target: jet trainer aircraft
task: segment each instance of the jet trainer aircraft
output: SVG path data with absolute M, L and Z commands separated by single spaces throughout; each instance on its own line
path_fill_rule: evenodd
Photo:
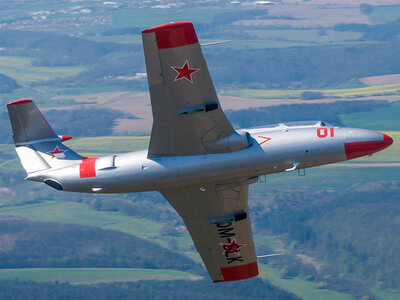
M 57 135 L 31 100 L 20 100 L 7 104 L 17 153 L 27 174 L 26 180 L 42 182 L 58 190 L 91 193 L 125 193 L 156 190 L 160 192 L 182 217 L 209 273 L 214 282 L 239 280 L 258 276 L 257 262 L 248 213 L 248 185 L 257 182 L 259 175 L 302 169 L 351 159 L 377 152 L 392 144 L 392 139 L 385 134 L 368 130 L 336 127 L 321 121 L 286 123 L 244 130 L 234 130 L 222 110 L 203 56 L 193 25 L 185 22 L 167 24 L 144 30 L 142 34 L 153 115 L 153 124 L 149 149 L 117 155 L 85 158 L 81 156 L 62 143 L 71 137 Z

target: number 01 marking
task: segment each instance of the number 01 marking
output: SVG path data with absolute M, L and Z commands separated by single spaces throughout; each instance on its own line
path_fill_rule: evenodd
M 318 128 L 317 131 L 317 136 L 320 138 L 324 138 L 328 136 L 328 128 Z M 330 128 L 329 133 L 330 131 L 330 137 L 334 137 L 334 128 Z

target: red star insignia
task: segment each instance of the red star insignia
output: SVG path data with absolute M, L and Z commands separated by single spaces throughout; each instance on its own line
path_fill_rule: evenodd
M 193 74 L 199 71 L 200 71 L 200 69 L 192 68 L 190 68 L 187 58 L 183 66 L 181 67 L 177 67 L 171 66 L 172 69 L 177 72 L 177 76 L 175 77 L 174 82 L 180 80 L 184 78 L 185 79 L 191 83 L 193 84 L 192 75 Z
M 271 138 L 262 136 L 258 136 L 258 137 L 263 139 L 265 140 L 258 144 L 261 145 L 266 142 L 270 140 L 271 140 Z
M 52 158 L 57 157 L 55 158 L 60 158 L 65 157 L 64 152 L 69 151 L 67 150 L 60 150 L 58 144 L 53 151 L 46 152 L 51 155 L 52 155 Z
M 233 239 L 229 244 L 219 243 L 223 248 L 225 250 L 222 252 L 222 256 L 223 255 L 231 253 L 235 253 L 236 255 L 240 255 L 240 248 L 241 248 L 247 245 L 248 244 L 238 244 L 236 241 L 236 239 Z M 228 242 L 230 241 L 228 238 Z

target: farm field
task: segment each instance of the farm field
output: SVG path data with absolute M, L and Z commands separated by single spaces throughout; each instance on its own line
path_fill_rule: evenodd
M 298 278 L 289 279 L 285 279 L 281 278 L 280 273 L 276 269 L 272 268 L 265 264 L 259 264 L 260 272 L 260 276 L 269 280 L 273 284 L 285 289 L 305 299 L 314 300 L 324 299 L 329 300 L 349 300 L 353 299 L 350 295 L 330 290 L 324 289 L 320 289 L 316 283 L 302 279 Z
M 338 32 L 333 31 L 324 38 L 319 40 L 316 36 L 316 32 L 304 33 L 305 39 L 302 38 L 303 33 L 299 30 L 294 30 L 289 34 L 293 34 L 293 39 L 282 40 L 278 37 L 282 35 L 281 30 L 266 31 L 269 33 L 265 34 L 260 30 L 256 30 L 252 31 L 247 31 L 251 34 L 255 33 L 257 37 L 260 36 L 259 39 L 247 39 L 245 40 L 235 39 L 228 43 L 219 44 L 219 47 L 237 49 L 255 49 L 278 48 L 292 47 L 311 46 L 338 45 L 349 44 L 353 44 L 355 43 L 360 44 L 364 42 L 353 41 L 361 35 L 360 33 L 352 33 L 339 35 Z M 101 36 L 87 36 L 85 39 L 97 42 L 106 42 L 124 44 L 141 44 L 142 42 L 141 36 L 138 34 L 136 35 L 123 35 Z M 217 41 L 217 39 L 204 38 L 206 39 L 199 38 L 199 43 L 204 44 Z M 230 35 L 226 35 L 227 40 Z
M 24 57 L 4 56 L 0 56 L 0 68 L 2 73 L 15 79 L 21 84 L 31 83 L 42 80 L 48 80 L 56 78 L 62 78 L 75 75 L 86 69 L 82 67 L 50 67 L 32 66 L 32 58 Z
M 372 24 L 381 24 L 393 21 L 399 18 L 400 12 L 400 5 L 382 5 L 384 6 L 380 6 L 374 7 L 374 8 L 372 12 L 368 17 Z
M 173 21 L 189 20 L 193 23 L 205 23 L 211 21 L 217 13 L 222 13 L 237 12 L 241 9 L 234 9 L 213 7 L 211 8 L 203 8 L 191 9 L 191 8 L 171 10 L 166 10 L 154 8 L 145 8 L 138 10 L 137 8 L 133 8 L 122 10 L 112 11 L 107 15 L 110 15 L 112 20 L 112 24 L 111 28 L 132 27 L 137 27 L 141 29 L 149 28 L 155 26 Z
M 121 232 L 133 235 L 146 240 L 153 242 L 166 249 L 170 249 L 167 240 L 162 238 L 161 230 L 164 224 L 146 218 L 129 216 L 118 211 L 96 211 L 86 203 L 62 201 L 44 201 L 40 203 L 30 204 L 19 206 L 12 206 L 0 207 L 0 216 L 11 216 L 23 218 L 32 221 L 66 223 L 97 227 L 103 229 L 107 229 Z M 176 241 L 181 240 L 181 246 L 187 250 L 193 244 L 187 232 L 183 234 L 178 235 Z M 192 254 L 198 256 L 197 252 Z
M 400 111 L 400 102 L 392 103 L 390 107 L 378 109 L 368 112 L 352 113 L 341 115 L 340 116 L 341 121 L 348 127 L 352 127 L 369 129 L 380 130 L 400 130 L 400 121 L 399 117 Z
M 45 281 L 49 281 L 68 282 L 72 284 L 89 284 L 105 282 L 125 282 L 143 280 L 199 280 L 203 277 L 191 273 L 174 270 L 129 268 L 29 268 L 25 269 L 0 269 L 0 280 L 22 280 Z
M 391 85 L 373 86 L 363 87 L 359 88 L 337 89 L 327 89 L 305 90 L 245 90 L 247 89 L 239 90 L 225 90 L 220 94 L 240 97 L 261 98 L 272 99 L 283 98 L 281 99 L 290 98 L 300 98 L 302 92 L 308 91 L 313 92 L 318 92 L 322 93 L 325 97 L 352 98 L 363 96 L 379 96 L 383 94 L 397 94 L 400 89 L 400 84 L 389 84 Z
M 386 166 L 361 166 L 353 165 L 348 167 L 344 164 L 335 164 L 331 165 L 306 169 L 305 176 L 299 176 L 296 171 L 266 175 L 265 182 L 256 183 L 249 188 L 260 191 L 267 188 L 282 189 L 292 191 L 312 191 L 323 188 L 328 191 L 343 191 L 357 186 L 361 188 L 368 188 L 368 184 L 376 182 L 378 180 L 399 181 L 400 177 L 399 166 L 390 166 L 390 163 Z M 346 177 L 346 181 L 342 180 Z
M 162 226 L 160 223 L 144 218 L 133 218 L 118 212 L 106 212 L 93 210 L 89 205 L 84 203 L 68 202 L 44 201 L 37 204 L 32 204 L 20 206 L 4 207 L 0 207 L 0 216 L 16 216 L 28 219 L 33 221 L 52 222 L 70 223 L 88 226 L 93 226 L 105 229 L 109 229 L 135 235 L 142 238 L 161 244 L 164 242 L 157 239 Z
M 70 140 L 65 143 L 70 148 L 75 150 L 82 155 L 110 155 L 120 153 L 140 150 L 147 149 L 149 144 L 150 136 L 107 136 L 105 137 L 93 137 L 79 138 Z
M 318 29 L 303 29 L 299 28 L 297 29 L 276 29 L 272 30 L 268 29 L 259 29 L 245 30 L 250 34 L 260 39 L 260 41 L 281 41 L 285 40 L 294 42 L 295 41 L 305 43 L 303 42 L 314 44 L 312 45 L 326 44 L 348 42 L 352 40 L 358 39 L 362 34 L 358 32 L 342 32 L 331 30 L 326 30 L 322 31 Z
M 82 89 L 80 95 L 76 89 L 71 89 L 70 91 L 66 90 L 66 93 L 55 96 L 39 106 L 45 111 L 51 109 L 75 109 L 82 107 L 90 109 L 95 103 L 96 107 L 109 109 L 109 108 L 131 113 L 139 119 L 118 119 L 117 124 L 113 129 L 114 134 L 122 136 L 129 135 L 147 135 L 151 132 L 152 120 L 152 115 L 150 103 L 150 96 L 148 92 L 130 92 L 126 91 L 104 92 L 93 93 L 92 89 L 86 92 Z M 225 111 L 232 110 L 241 110 L 251 108 L 296 104 L 310 104 L 333 103 L 337 101 L 359 101 L 382 100 L 392 102 L 400 100 L 400 96 L 396 94 L 383 96 L 375 96 L 347 98 L 330 97 L 321 99 L 311 100 L 300 100 L 301 91 L 297 90 L 270 90 L 266 91 L 254 90 L 250 90 L 250 95 L 243 91 L 221 90 L 219 94 L 220 102 L 222 107 Z M 271 98 L 257 98 L 260 92 L 265 92 L 269 94 Z M 396 130 L 395 126 L 378 127 L 373 127 L 383 130 Z M 390 124 L 389 119 L 375 119 L 377 123 Z M 243 95 L 229 95 L 235 92 L 243 93 Z M 76 102 L 71 105 L 66 102 L 72 100 Z M 347 91 L 352 89 L 342 89 L 341 91 Z M 391 112 L 391 107 L 386 110 Z M 396 123 L 396 117 L 392 117 Z M 319 90 L 323 92 L 326 90 Z
M 365 42 L 355 41 L 360 35 L 360 33 L 354 33 L 341 35 L 334 31 L 327 31 L 327 34 L 322 37 L 318 35 L 317 30 L 305 30 L 300 29 L 296 30 L 249 30 L 245 32 L 260 38 L 257 39 L 253 38 L 244 40 L 236 39 L 229 43 L 221 44 L 220 47 L 232 48 L 237 50 L 250 49 L 284 48 L 289 47 L 307 47 L 333 45 L 345 45 L 369 43 L 372 42 Z M 207 40 L 200 40 L 201 43 L 212 42 Z M 226 39 L 230 38 L 227 34 Z M 283 40 L 282 36 L 286 36 Z

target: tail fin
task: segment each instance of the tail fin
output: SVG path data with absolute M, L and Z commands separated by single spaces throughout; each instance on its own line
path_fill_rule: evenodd
M 240 136 L 234 130 L 222 110 L 194 29 L 193 24 L 186 22 L 175 22 L 147 29 L 142 31 L 142 35 L 153 114 L 153 125 L 149 149 L 149 156 L 197 155 L 207 153 L 215 153 L 235 151 L 248 146 L 247 139 Z
M 82 157 L 61 143 L 66 139 L 57 135 L 43 116 L 32 100 L 18 100 L 7 105 L 13 133 L 13 137 L 16 147 L 16 151 L 21 161 L 22 165 L 28 174 L 52 168 L 58 168 L 77 163 Z

